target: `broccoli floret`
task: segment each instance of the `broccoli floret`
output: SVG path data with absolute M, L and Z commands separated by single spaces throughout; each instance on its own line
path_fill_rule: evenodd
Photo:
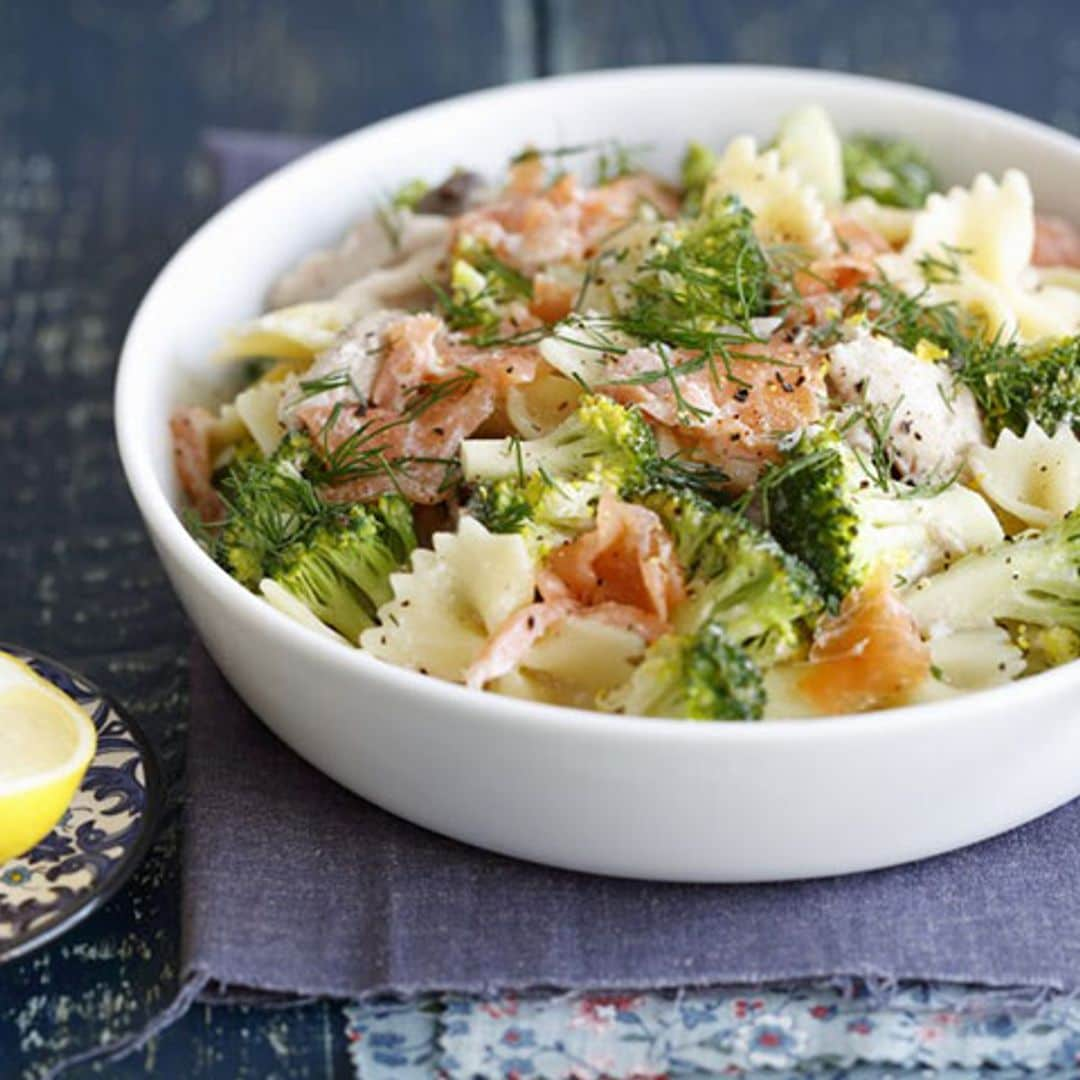
M 551 549 L 593 526 L 598 501 L 605 488 L 605 483 L 594 479 L 557 481 L 537 472 L 521 481 L 518 477 L 507 477 L 494 481 L 479 483 L 472 488 L 465 510 L 493 533 L 521 533 L 537 558 L 543 558 Z
M 536 439 L 468 439 L 461 444 L 461 460 L 464 476 L 467 482 L 492 481 L 515 476 L 523 483 L 536 473 L 555 481 L 592 479 L 599 481 L 616 490 L 643 484 L 656 466 L 658 454 L 653 432 L 637 409 L 625 407 L 606 397 L 589 395 L 582 399 L 576 411 L 554 430 Z
M 805 562 L 815 573 L 827 598 L 834 605 L 865 579 L 868 569 L 858 550 L 859 516 L 853 497 L 859 483 L 851 458 L 837 432 L 829 427 L 805 432 L 787 452 L 785 462 L 764 472 L 754 493 L 760 502 L 763 521 L 784 548 Z
M 731 643 L 718 623 L 707 623 L 694 633 L 666 635 L 655 642 L 627 681 L 601 698 L 600 707 L 610 711 L 642 716 L 668 717 L 692 720 L 758 720 L 763 715 L 765 696 L 762 675 L 746 652 Z
M 253 446 L 238 453 L 216 478 L 216 485 L 226 508 L 226 517 L 212 547 L 212 555 L 229 573 L 247 587 L 255 588 L 268 571 L 278 554 L 295 541 L 300 540 L 321 523 L 329 510 L 304 472 L 312 461 L 314 452 L 309 439 L 298 433 L 285 438 L 272 456 L 266 459 Z
M 662 343 L 678 348 L 714 351 L 732 339 L 733 327 L 746 327 L 751 319 L 766 313 L 768 264 L 754 233 L 751 213 L 734 198 L 708 200 L 696 215 L 663 225 L 630 283 L 633 300 L 618 313 L 614 325 L 621 331 L 644 343 Z
M 1004 344 L 998 341 L 974 343 L 957 375 L 959 381 L 970 388 L 982 411 L 985 423 L 993 439 L 1006 427 L 1022 436 L 1030 418 L 1051 435 L 1063 424 L 1080 430 L 1080 335 L 1045 344 L 1025 347 L 1014 342 Z
M 399 496 L 389 495 L 370 505 L 353 505 L 343 513 L 322 523 L 302 541 L 290 545 L 277 559 L 270 577 L 304 604 L 323 621 L 355 643 L 362 630 L 374 624 L 378 607 L 392 597 L 389 575 L 404 564 L 416 544 L 409 504 Z
M 715 506 L 692 491 L 658 487 L 636 496 L 635 500 L 657 514 L 675 542 L 677 555 L 687 577 L 688 599 L 676 616 L 676 624 L 683 632 L 695 632 L 710 623 L 720 627 L 732 644 L 745 649 L 755 661 L 765 665 L 792 653 L 803 640 L 807 626 L 823 609 L 823 602 L 812 572 L 798 560 L 787 553 L 767 534 L 734 510 Z
M 527 493 L 528 483 L 522 484 L 514 477 L 506 477 L 495 481 L 478 483 L 472 487 L 465 508 L 469 515 L 481 522 L 490 532 L 504 534 L 521 532 L 532 522 L 534 515 L 533 503 Z
M 243 585 L 255 590 L 264 578 L 274 579 L 330 625 L 352 639 L 374 620 L 375 609 L 391 596 L 387 576 L 405 562 L 416 544 L 410 505 L 401 495 L 386 495 L 370 505 L 344 505 L 324 501 L 306 472 L 318 468 L 314 449 L 308 437 L 296 433 L 288 437 L 269 459 L 252 452 L 238 455 L 220 478 L 219 487 L 227 512 L 211 551 L 219 563 Z
M 843 156 L 846 196 L 849 200 L 865 195 L 885 205 L 912 208 L 922 207 L 928 195 L 939 187 L 930 164 L 922 153 L 910 143 L 900 140 L 861 136 L 844 141 Z
M 717 156 L 714 151 L 697 142 L 691 142 L 688 146 L 681 165 L 681 179 L 684 192 L 684 211 L 693 212 L 700 207 L 704 192 L 717 165 Z
M 1063 521 L 1039 534 L 1029 534 L 986 551 L 966 556 L 942 572 L 926 578 L 907 590 L 903 598 L 926 633 L 940 626 L 959 627 L 978 626 L 993 620 L 1080 631 L 1080 509 L 1072 511 Z
M 1029 674 L 1059 666 L 1080 658 L 1080 631 L 1064 626 L 1030 627 L 1022 625 L 1014 636 L 1016 642 L 1024 651 L 1027 661 L 1027 673 Z
M 847 593 L 863 584 L 873 569 L 883 564 L 902 581 L 911 581 L 962 553 L 995 545 L 1003 535 L 994 513 L 979 495 L 958 486 L 946 486 L 944 490 L 922 494 L 915 489 L 881 488 L 834 427 L 806 430 L 786 452 L 786 460 L 766 471 L 755 491 L 764 523 L 783 547 L 812 568 L 826 598 L 834 609 Z

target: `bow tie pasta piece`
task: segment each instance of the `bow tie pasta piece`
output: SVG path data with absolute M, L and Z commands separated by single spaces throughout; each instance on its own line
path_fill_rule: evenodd
M 262 379 L 239 394 L 233 404 L 238 416 L 264 456 L 271 456 L 285 435 L 285 429 L 279 418 L 279 410 L 286 387 L 285 381 Z
M 231 330 L 212 358 L 218 362 L 244 360 L 255 357 L 309 363 L 320 352 L 330 346 L 351 321 L 351 313 L 346 306 L 331 301 L 318 301 L 272 310 Z
M 360 646 L 382 660 L 452 681 L 462 682 L 466 670 L 479 654 L 490 635 L 509 615 L 534 600 L 535 570 L 524 540 L 518 535 L 491 535 L 478 521 L 466 516 L 460 519 L 457 532 L 435 534 L 433 551 L 419 549 L 413 552 L 411 570 L 391 575 L 390 581 L 395 596 L 378 610 L 380 625 L 362 633 Z
M 588 313 L 606 315 L 625 310 L 633 304 L 636 296 L 634 284 L 641 274 L 643 266 L 653 257 L 662 238 L 673 231 L 670 223 L 645 220 L 622 227 L 604 242 L 603 248 L 593 261 L 589 273 L 582 283 L 580 299 L 576 304 L 577 310 Z
M 978 174 L 970 189 L 955 187 L 946 194 L 931 194 L 923 211 L 915 216 L 910 239 L 903 254 L 912 259 L 931 257 L 946 260 L 951 253 L 980 278 L 1002 285 L 1013 283 L 1030 262 L 1035 238 L 1034 201 L 1030 185 L 1024 173 L 1010 168 L 999 183 L 986 174 Z
M 413 252 L 400 263 L 370 272 L 344 288 L 334 298 L 334 302 L 344 306 L 356 317 L 376 313 L 387 308 L 414 309 L 429 302 L 432 292 L 429 283 L 441 277 L 445 267 L 446 256 L 445 245 L 425 247 Z
M 1025 670 L 1026 663 L 1023 653 L 1013 642 L 1005 630 L 995 625 L 963 629 L 933 638 L 929 642 L 932 662 L 944 684 L 959 690 L 976 690 L 1002 685 L 1015 679 Z
M 1017 520 L 1021 527 L 1046 528 L 1062 518 L 1080 503 L 1080 442 L 1069 427 L 1063 426 L 1051 437 L 1036 422 L 1031 422 L 1022 438 L 1007 429 L 1003 431 L 994 447 L 973 446 L 970 457 L 974 478 L 988 498 L 998 507 Z
M 917 211 L 903 207 L 898 207 L 881 204 L 868 196 L 861 196 L 845 203 L 841 209 L 843 216 L 881 236 L 893 247 L 904 245 L 910 240 Z
M 300 373 L 287 376 L 278 415 L 285 426 L 298 427 L 305 423 L 305 417 L 327 417 L 335 406 L 351 406 L 368 404 L 373 384 L 385 354 L 385 333 L 390 326 L 408 317 L 406 311 L 390 308 L 358 318 L 334 338 L 330 346 L 321 350 L 309 367 Z
M 900 254 L 882 256 L 878 263 L 885 275 L 914 295 L 927 289 L 927 302 L 955 303 L 979 320 L 986 338 L 1004 337 L 1031 341 L 1074 333 L 1080 326 L 1080 292 L 1042 281 L 1031 264 L 1035 238 L 1034 198 L 1026 175 L 1010 168 L 999 183 L 985 173 L 977 176 L 970 189 L 955 187 L 946 194 L 931 194 L 924 209 L 913 218 L 910 239 Z
M 645 651 L 645 641 L 634 631 L 585 614 L 564 618 L 531 647 L 514 670 L 490 684 L 492 690 L 515 697 L 594 709 L 597 695 L 626 681 Z
M 836 206 L 844 200 L 845 182 L 842 143 L 828 114 L 820 105 L 806 105 L 792 111 L 781 121 L 778 132 L 776 147 L 783 164 L 794 168 L 803 180 L 817 191 L 826 206 Z
M 1012 293 L 1016 324 L 1020 337 L 1028 342 L 1072 335 L 1080 329 L 1080 293 L 1071 288 L 1040 283 L 1035 271 L 1027 270 L 1023 276 L 1022 287 Z
M 544 363 L 533 380 L 527 383 L 510 386 L 506 392 L 506 416 L 515 433 L 525 439 L 539 438 L 553 430 L 576 410 L 583 393 L 581 384 L 563 375 Z
M 760 153 L 752 136 L 739 136 L 730 143 L 714 169 L 705 192 L 705 201 L 735 197 L 754 215 L 753 224 L 755 234 L 764 245 L 792 245 L 804 247 L 818 255 L 832 254 L 837 248 L 836 238 L 826 216 L 824 204 L 816 190 L 803 180 L 794 168 L 783 166 L 777 149 Z

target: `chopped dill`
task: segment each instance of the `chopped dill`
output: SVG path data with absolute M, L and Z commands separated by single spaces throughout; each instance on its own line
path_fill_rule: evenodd
M 336 446 L 331 446 L 331 438 L 341 415 L 340 402 L 331 412 L 316 438 L 320 453 L 311 466 L 310 473 L 313 482 L 320 486 L 332 487 L 382 474 L 392 474 L 426 464 L 437 464 L 456 469 L 457 459 L 432 456 L 402 455 L 389 459 L 385 437 L 388 432 L 414 421 L 436 405 L 461 392 L 479 377 L 475 371 L 462 367 L 459 374 L 443 381 L 414 389 L 410 394 L 400 414 L 389 420 L 379 417 L 365 421 Z
M 876 487 L 888 493 L 893 485 L 893 459 L 890 450 L 889 437 L 894 420 L 903 400 L 901 396 L 889 407 L 865 404 L 852 415 L 851 426 L 861 425 L 868 435 L 871 443 L 869 458 L 853 446 L 852 451 L 863 471 Z
M 366 396 L 362 389 L 356 384 L 352 371 L 348 368 L 344 368 L 317 378 L 301 379 L 298 384 L 301 394 L 301 400 L 305 400 L 336 389 L 347 388 L 351 389 L 358 401 L 364 402 Z
M 971 391 L 980 407 L 992 438 L 1006 428 L 1022 435 L 1030 419 L 1034 420 L 1050 435 L 1061 425 L 1071 426 L 1075 431 L 1080 425 L 1080 335 L 1031 346 L 1024 346 L 1015 341 L 1002 341 L 999 337 L 987 342 L 973 342 L 956 374 L 957 380 Z
M 919 257 L 916 262 L 924 280 L 928 284 L 952 283 L 958 281 L 962 273 L 962 268 L 959 257 L 971 253 L 969 249 L 960 248 L 947 244 L 943 244 L 940 255 L 927 252 Z
M 467 249 L 459 251 L 452 268 L 450 290 L 433 281 L 425 282 L 434 294 L 447 324 L 452 330 L 471 331 L 477 344 L 485 345 L 493 342 L 499 335 L 508 307 L 516 301 L 529 301 L 532 296 L 532 281 L 485 246 L 471 244 Z
M 754 338 L 749 321 L 765 312 L 767 262 L 752 230 L 752 214 L 732 199 L 674 227 L 649 254 L 630 283 L 635 300 L 614 318 L 620 329 L 644 343 L 660 342 L 679 348 L 721 353 L 729 344 Z
M 655 479 L 661 483 L 668 483 L 676 487 L 694 490 L 711 501 L 725 505 L 731 502 L 730 478 L 724 471 L 715 465 L 686 458 L 677 453 L 660 458 L 655 468 Z

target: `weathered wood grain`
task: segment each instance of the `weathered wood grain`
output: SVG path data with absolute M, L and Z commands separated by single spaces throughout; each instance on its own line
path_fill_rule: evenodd
M 618 0 L 548 0 L 549 65 L 555 71 L 634 64 L 680 62 L 732 62 L 824 67 L 911 81 L 975 97 L 1031 115 L 1070 130 L 1080 130 L 1080 8 L 1071 0 L 1049 0 L 1035 5 L 1019 0 L 948 0 L 912 0 L 906 3 L 884 0 L 763 0 L 751 4 L 736 0 L 637 0 L 632 5 Z
M 87 671 L 134 711 L 161 750 L 173 789 L 179 792 L 186 704 L 187 625 L 145 536 L 121 475 L 112 432 L 112 384 L 116 356 L 133 309 L 155 273 L 178 243 L 214 208 L 213 184 L 198 152 L 202 128 L 229 126 L 333 134 L 421 102 L 534 73 L 535 49 L 532 3 L 338 0 L 303 6 L 282 0 L 52 0 L 41 3 L 0 2 L 0 637 L 38 648 Z M 163 840 L 137 877 L 108 907 L 54 947 L 0 972 L 0 1075 L 38 1074 L 50 1061 L 140 1028 L 176 991 L 179 935 L 178 819 L 175 809 Z M 348 1073 L 340 1011 L 326 1004 L 282 1012 L 200 1007 L 140 1054 L 106 1070 L 112 1076 L 321 1076 Z

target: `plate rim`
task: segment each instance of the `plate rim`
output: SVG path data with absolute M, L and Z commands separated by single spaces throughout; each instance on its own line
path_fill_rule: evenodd
M 115 696 L 103 690 L 97 682 L 68 665 L 34 648 L 0 640 L 0 653 L 6 653 L 20 659 L 32 659 L 52 668 L 91 690 L 122 720 L 138 749 L 144 769 L 146 801 L 145 808 L 139 818 L 141 829 L 134 843 L 116 863 L 114 872 L 102 883 L 91 886 L 81 901 L 67 914 L 40 930 L 31 930 L 7 943 L 0 943 L 0 966 L 22 958 L 52 942 L 74 928 L 106 904 L 127 883 L 137 867 L 142 863 L 158 836 L 167 802 L 165 781 L 156 750 L 141 726 Z

